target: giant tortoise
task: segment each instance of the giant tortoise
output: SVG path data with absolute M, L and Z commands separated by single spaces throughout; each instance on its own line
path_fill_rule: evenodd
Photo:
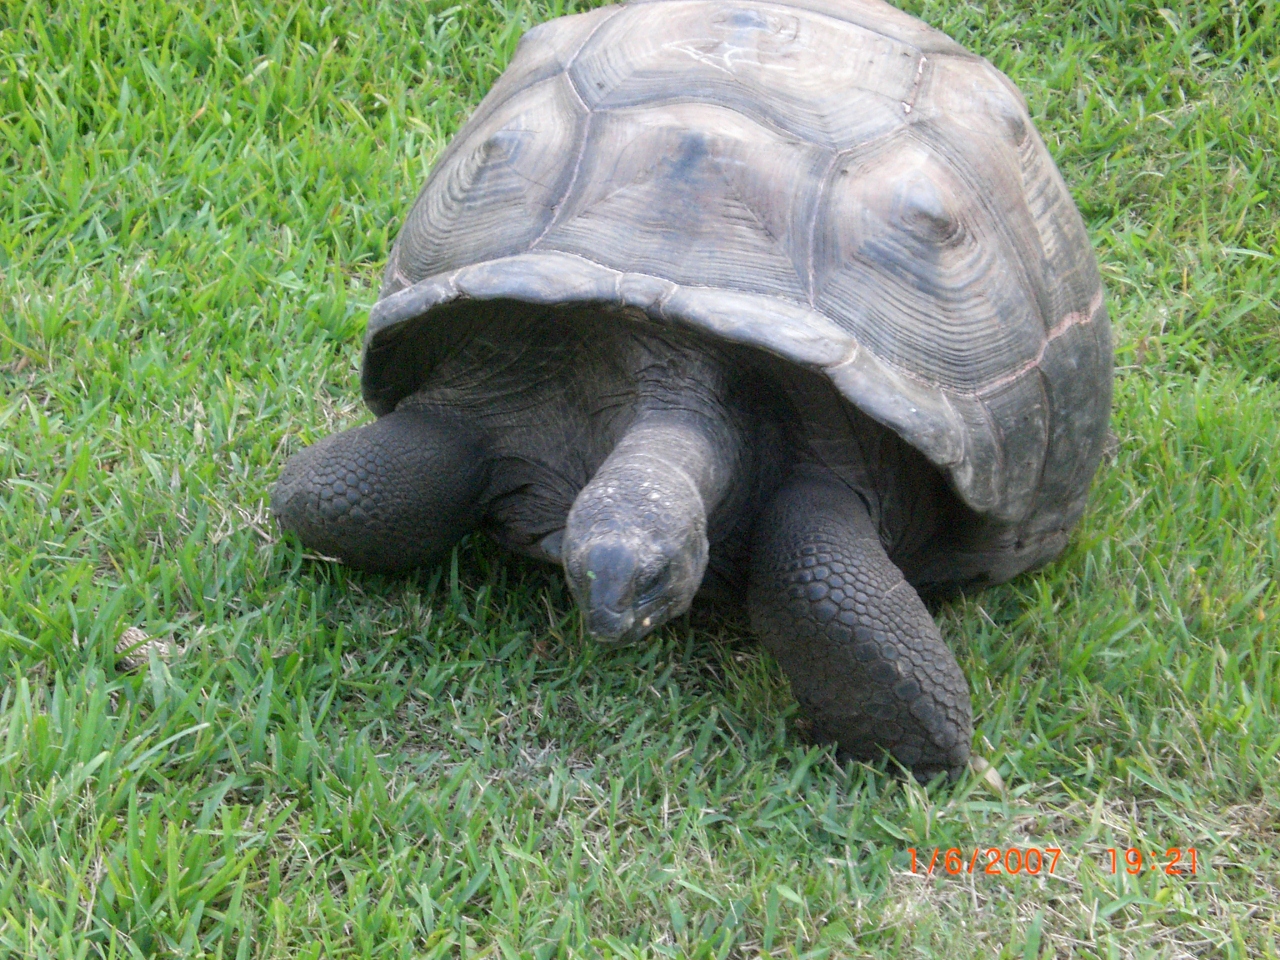
M 989 63 L 914 18 L 876 0 L 653 0 L 556 19 L 528 31 L 504 74 L 439 159 L 398 234 L 365 335 L 361 389 L 375 421 L 325 439 L 292 457 L 272 494 L 273 513 L 308 546 L 367 571 L 397 571 L 438 562 L 461 536 L 476 529 L 525 554 L 562 565 L 590 633 L 604 641 L 636 641 L 708 595 L 746 606 L 752 628 L 781 665 L 816 734 L 854 759 L 889 754 L 921 776 L 962 768 L 973 728 L 967 683 L 919 595 L 1006 580 L 1059 554 L 1083 509 L 1106 435 L 1113 375 L 1109 322 L 1085 226 L 1015 87 Z

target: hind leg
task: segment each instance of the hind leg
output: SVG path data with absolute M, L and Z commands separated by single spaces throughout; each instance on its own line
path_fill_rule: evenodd
M 330 436 L 290 458 L 271 495 L 271 509 L 281 526 L 296 533 L 308 547 L 370 572 L 401 572 L 436 561 L 480 521 L 487 470 L 480 439 L 464 426 L 431 410 L 411 409 L 392 412 L 367 425 Z
M 788 480 L 759 521 L 754 540 L 749 605 L 753 628 L 787 673 L 798 702 L 813 721 L 818 738 L 836 741 L 841 755 L 873 760 L 883 749 L 924 778 L 945 771 L 956 777 L 968 758 L 972 729 L 968 684 L 923 602 L 886 555 L 861 498 L 830 476 L 808 475 Z

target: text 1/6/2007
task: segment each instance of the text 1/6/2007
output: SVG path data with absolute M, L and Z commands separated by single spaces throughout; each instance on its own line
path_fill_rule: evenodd
M 911 858 L 911 872 L 931 875 L 940 870 L 950 875 L 982 873 L 993 875 L 1054 874 L 1062 853 L 1060 848 L 989 847 L 975 849 L 967 857 L 960 848 L 934 848 L 926 864 L 917 848 L 907 848 Z M 1106 848 L 1103 866 L 1109 866 L 1112 874 L 1117 874 L 1122 866 L 1127 873 L 1134 875 L 1149 871 L 1159 871 L 1172 876 L 1188 876 L 1197 874 L 1199 865 L 1196 847 L 1170 847 L 1163 854 L 1145 853 L 1139 848 Z
M 938 868 L 951 875 L 981 873 L 996 875 L 1014 875 L 1024 873 L 1034 875 L 1054 873 L 1062 852 L 1061 848 L 1048 848 L 990 847 L 986 848 L 975 848 L 967 858 L 959 848 L 934 849 L 927 863 L 919 856 L 916 848 L 907 848 L 911 858 L 911 872 L 932 875 Z

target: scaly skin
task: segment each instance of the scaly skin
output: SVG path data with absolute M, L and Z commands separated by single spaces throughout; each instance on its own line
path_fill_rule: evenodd
M 968 684 L 923 602 L 886 555 L 861 499 L 833 477 L 803 472 L 784 485 L 760 520 L 754 544 L 749 604 L 753 629 L 787 672 L 798 701 L 814 722 L 817 738 L 836 741 L 842 754 L 858 759 L 875 759 L 883 748 L 923 778 L 944 770 L 955 778 L 967 761 L 972 731 Z
M 480 521 L 479 502 L 488 469 L 478 440 L 462 425 L 422 410 L 398 410 L 364 426 L 327 437 L 291 458 L 272 492 L 271 509 L 283 527 L 296 533 L 307 546 L 359 568 L 382 573 L 402 572 L 434 563 Z

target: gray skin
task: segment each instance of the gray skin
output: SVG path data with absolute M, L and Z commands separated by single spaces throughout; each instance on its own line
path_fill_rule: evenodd
M 590 633 L 604 642 L 632 642 L 686 611 L 698 593 L 746 604 L 753 629 L 784 668 L 818 738 L 837 742 L 841 756 L 874 760 L 886 751 L 921 777 L 959 772 L 967 760 L 971 735 L 970 697 L 964 676 L 903 569 L 925 568 L 964 514 L 939 474 L 912 448 L 856 410 L 823 379 L 757 351 L 587 308 L 534 308 L 495 303 L 463 324 L 441 325 L 421 356 L 429 382 L 375 422 L 327 438 L 291 458 L 272 494 L 272 511 L 307 546 L 369 571 L 397 572 L 435 563 L 467 532 L 481 529 L 520 553 L 561 563 Z

